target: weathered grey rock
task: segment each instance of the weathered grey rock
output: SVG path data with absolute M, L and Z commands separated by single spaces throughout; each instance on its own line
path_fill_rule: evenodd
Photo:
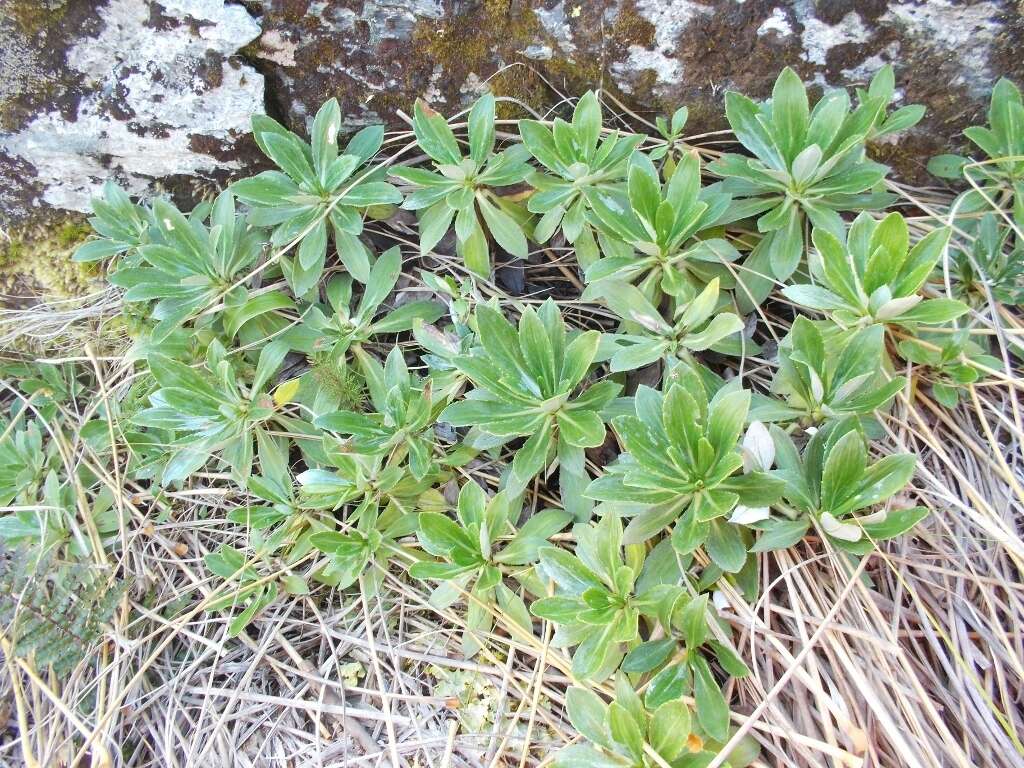
M 602 86 L 644 117 L 689 105 L 692 131 L 723 128 L 722 95 L 730 87 L 763 98 L 783 65 L 793 65 L 806 81 L 824 86 L 863 84 L 886 61 L 896 66 L 900 99 L 928 106 L 926 121 L 896 143 L 876 148 L 876 155 L 897 165 L 903 178 L 915 179 L 929 156 L 961 142 L 960 129 L 982 115 L 991 84 L 1002 74 L 1024 82 L 1022 7 L 1013 0 L 920 0 L 845 2 L 838 0 L 483 0 L 248 0 L 242 4 L 217 0 L 0 0 L 0 207 L 5 223 L 17 222 L 45 210 L 85 210 L 91 193 L 111 175 L 137 193 L 161 184 L 179 190 L 252 170 L 257 160 L 247 134 L 249 114 L 263 109 L 302 131 L 323 99 L 337 95 L 352 126 L 389 119 L 423 95 L 442 111 L 455 112 L 486 87 L 541 109 L 588 87 Z M 506 106 L 509 116 L 523 111 Z
M 16 220 L 42 207 L 87 212 L 90 198 L 106 178 L 114 177 L 134 192 L 148 191 L 154 183 L 176 179 L 203 179 L 243 167 L 244 157 L 237 144 L 247 137 L 251 113 L 264 110 L 263 76 L 235 54 L 261 34 L 260 25 L 243 7 L 218 0 L 111 0 L 101 3 L 52 0 L 40 7 L 38 0 L 0 0 L 0 55 L 0 117 L 5 132 L 0 137 L 0 171 L 4 177 L 3 202 L 5 217 Z
M 345 5 L 307 0 L 266 0 L 260 5 L 263 34 L 254 49 L 268 80 L 271 110 L 300 126 L 323 99 L 336 94 L 354 121 L 376 120 L 408 105 L 419 94 L 453 112 L 486 86 L 538 107 L 558 101 L 554 89 L 568 95 L 601 84 L 642 114 L 671 111 L 682 103 L 690 107 L 692 130 L 723 128 L 722 94 L 733 88 L 758 97 L 766 97 L 779 70 L 789 63 L 809 82 L 827 86 L 863 84 L 886 62 L 895 64 L 901 101 L 923 103 L 930 109 L 925 121 L 897 144 L 878 148 L 876 153 L 898 165 L 903 177 L 919 178 L 927 157 L 960 141 L 960 129 L 982 115 L 991 85 L 1001 74 L 1024 81 L 1024 21 L 1021 4 L 1010 1 L 905 0 L 901 2 L 820 0 L 597 0 L 445 2 L 434 0 L 369 0 Z

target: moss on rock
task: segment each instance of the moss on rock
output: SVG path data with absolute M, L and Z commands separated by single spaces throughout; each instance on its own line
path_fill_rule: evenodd
M 0 4 L 0 8 L 6 17 L 15 23 L 25 36 L 33 36 L 61 21 L 67 10 L 67 0 L 3 0 Z
M 65 297 L 80 295 L 87 292 L 91 282 L 99 273 L 95 265 L 74 263 L 71 258 L 74 251 L 90 234 L 91 229 L 83 217 L 73 216 L 53 225 L 28 227 L 8 234 L 0 242 L 0 289 L 5 294 L 16 297 L 42 295 Z

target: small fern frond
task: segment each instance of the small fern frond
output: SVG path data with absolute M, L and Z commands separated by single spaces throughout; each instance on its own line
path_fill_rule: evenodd
M 50 554 L 40 555 L 32 549 L 0 551 L 0 634 L 10 643 L 15 655 L 30 660 L 38 670 L 51 668 L 58 679 L 66 676 L 87 656 L 102 635 L 124 590 L 123 584 L 85 564 L 59 562 Z

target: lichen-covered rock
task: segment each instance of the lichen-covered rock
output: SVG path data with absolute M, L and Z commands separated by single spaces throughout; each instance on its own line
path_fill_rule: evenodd
M 40 208 L 87 211 L 90 198 L 106 178 L 115 178 L 137 193 L 159 182 L 211 178 L 246 164 L 239 140 L 246 140 L 251 113 L 264 110 L 263 77 L 236 53 L 260 34 L 260 26 L 244 7 L 219 0 L 108 0 L 100 3 L 63 0 L 0 0 L 0 171 L 3 183 L 0 195 L 5 220 L 16 224 Z
M 864 0 L 468 0 L 103 0 L 0 0 L 0 212 L 6 226 L 47 210 L 83 210 L 100 182 L 111 175 L 137 193 L 158 184 L 176 190 L 250 171 L 257 159 L 247 135 L 249 114 L 263 109 L 302 131 L 325 98 L 338 96 L 352 128 L 380 120 L 392 121 L 420 95 L 452 114 L 486 88 L 539 110 L 598 85 L 642 118 L 688 104 L 692 132 L 723 128 L 722 95 L 730 87 L 763 98 L 781 67 L 792 64 L 805 80 L 822 86 L 863 84 L 886 61 L 895 64 L 900 99 L 927 105 L 927 119 L 898 142 L 875 148 L 875 155 L 896 165 L 903 179 L 920 180 L 927 156 L 961 143 L 960 129 L 981 116 L 991 83 L 1002 74 L 1024 82 L 1022 7 L 1016 0 Z M 505 102 L 506 116 L 525 115 L 524 108 Z
M 846 0 L 647 0 L 485 0 L 478 2 L 427 0 L 377 0 L 340 4 L 309 0 L 267 0 L 261 4 L 263 34 L 253 48 L 270 85 L 268 93 L 275 111 L 299 127 L 323 99 L 336 95 L 354 122 L 371 121 L 409 107 L 413 97 L 424 96 L 446 111 L 456 111 L 484 87 L 541 108 L 588 87 L 603 86 L 643 117 L 689 105 L 693 131 L 724 128 L 722 97 L 727 88 L 764 98 L 782 66 L 791 65 L 809 82 L 829 87 L 863 84 L 886 62 L 895 64 L 901 101 L 926 104 L 929 117 L 899 143 L 877 148 L 876 153 L 896 164 L 905 178 L 920 178 L 926 157 L 959 141 L 960 129 L 981 116 L 992 82 L 1003 74 L 1024 81 L 1024 21 L 1021 4 L 1012 1 L 919 0 L 850 2 Z

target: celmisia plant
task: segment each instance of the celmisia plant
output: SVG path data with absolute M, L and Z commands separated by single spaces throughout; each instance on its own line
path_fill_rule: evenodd
M 589 480 L 584 464 L 584 449 L 601 445 L 605 438 L 605 424 L 600 412 L 618 394 L 621 385 L 607 380 L 583 386 L 595 357 L 600 335 L 597 331 L 584 331 L 569 340 L 561 313 L 555 303 L 548 299 L 537 312 L 531 306 L 523 310 L 517 329 L 509 323 L 498 309 L 481 303 L 475 312 L 480 344 L 471 354 L 452 357 L 452 364 L 477 386 L 462 400 L 450 404 L 440 416 L 440 420 L 457 427 L 476 426 L 481 432 L 500 438 L 528 437 L 524 444 L 515 452 L 508 481 L 513 492 L 521 492 L 532 478 L 547 468 L 554 457 L 558 459 L 560 485 L 565 506 L 579 521 L 588 518 L 590 505 L 580 492 Z
M 573 245 L 581 266 L 586 268 L 599 258 L 598 242 L 587 214 L 595 192 L 619 187 L 625 175 L 627 162 L 634 149 L 642 142 L 643 136 L 612 133 L 601 139 L 602 123 L 601 106 L 594 91 L 588 91 L 577 103 L 571 123 L 556 117 L 550 128 L 536 120 L 520 120 L 519 130 L 524 147 L 548 172 L 535 172 L 528 177 L 529 184 L 536 190 L 527 203 L 528 211 L 542 215 L 535 226 L 534 237 L 538 243 L 546 243 L 556 231 L 561 231 L 567 242 Z
M 488 277 L 492 271 L 487 233 L 506 251 L 517 258 L 526 259 L 528 252 L 526 233 L 528 217 L 520 207 L 502 198 L 495 190 L 520 184 L 532 171 L 525 145 L 515 144 L 500 152 L 495 152 L 495 100 L 491 94 L 485 94 L 473 105 L 468 118 L 468 155 L 464 155 L 452 130 L 445 119 L 420 100 L 415 103 L 413 126 L 418 144 L 432 160 L 436 171 L 409 167 L 395 167 L 390 171 L 393 176 L 407 183 L 413 191 L 402 204 L 403 208 L 420 211 L 420 253 L 429 253 L 450 229 L 454 219 L 457 250 L 470 270 L 481 277 Z
M 921 290 L 945 252 L 950 235 L 949 228 L 935 229 L 910 248 L 907 223 L 899 213 L 893 212 L 879 222 L 867 213 L 861 213 L 852 224 L 845 244 L 826 230 L 816 229 L 811 234 L 820 259 L 811 261 L 811 272 L 818 284 L 790 284 L 781 291 L 786 298 L 804 307 L 826 312 L 842 327 L 860 327 L 875 323 L 897 326 L 942 324 L 963 315 L 969 308 L 959 300 L 948 298 L 924 298 Z

